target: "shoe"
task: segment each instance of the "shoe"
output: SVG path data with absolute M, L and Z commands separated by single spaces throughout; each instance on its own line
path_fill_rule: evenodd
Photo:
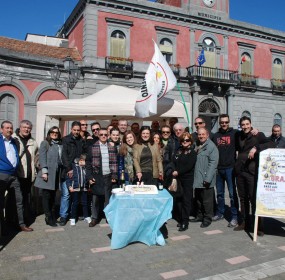
M 84 221 L 89 224 L 90 222 L 91 224 L 91 220 L 92 221 L 90 217 L 86 217 L 85 219 L 84 217 Z
M 75 219 L 70 219 L 70 226 L 75 226 L 76 224 Z
M 188 225 L 186 224 L 181 224 L 181 225 L 178 230 L 178 231 L 183 232 L 181 231 L 186 231 L 188 229 Z
M 238 223 L 236 219 L 232 219 L 228 224 L 228 227 L 232 228 L 237 226 Z
M 65 226 L 67 222 L 67 219 L 62 217 L 61 216 L 59 223 L 60 226 Z
M 191 219 L 189 221 L 194 223 L 195 222 L 200 222 L 204 221 L 200 218 L 196 217 L 197 218 Z
M 34 230 L 32 228 L 25 226 L 20 226 L 20 230 L 24 232 L 31 232 Z
M 181 223 L 177 223 L 177 227 L 181 227 L 182 224 Z
M 97 225 L 98 224 L 97 220 L 94 219 L 93 218 L 89 224 L 89 227 L 93 227 Z
M 224 216 L 220 214 L 221 215 L 218 214 L 216 215 L 212 218 L 212 221 L 218 221 L 224 219 Z
M 205 228 L 209 226 L 210 226 L 211 222 L 207 222 L 205 221 L 203 222 L 202 222 L 200 226 L 201 228 Z
M 245 230 L 245 222 L 240 223 L 242 224 L 236 226 L 233 230 L 236 231 L 240 231 Z
M 57 227 L 57 225 L 54 219 L 50 216 L 46 216 L 45 219 L 46 225 L 48 225 L 52 227 Z

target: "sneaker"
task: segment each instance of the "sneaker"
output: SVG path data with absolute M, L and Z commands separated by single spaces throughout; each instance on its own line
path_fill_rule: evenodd
M 84 221 L 89 224 L 91 222 L 91 218 L 90 217 L 86 217 L 85 219 L 84 217 Z
M 224 216 L 220 214 L 221 215 L 215 215 L 212 219 L 212 221 L 218 221 L 224 219 Z
M 75 220 L 76 219 L 70 219 L 70 226 L 75 226 L 76 225 Z
M 232 228 L 237 226 L 238 222 L 236 219 L 233 219 L 228 223 L 228 227 Z

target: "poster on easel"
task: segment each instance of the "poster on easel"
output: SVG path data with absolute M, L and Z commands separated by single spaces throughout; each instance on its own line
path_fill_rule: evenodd
M 265 217 L 285 218 L 285 149 L 268 149 L 261 152 L 259 156 L 259 167 L 257 188 L 256 199 L 256 213 L 255 222 L 254 237 L 254 241 L 256 241 L 258 216 Z

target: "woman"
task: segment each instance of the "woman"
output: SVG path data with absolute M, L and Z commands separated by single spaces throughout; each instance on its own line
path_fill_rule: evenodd
M 173 160 L 173 169 L 172 176 L 178 180 L 181 184 L 183 192 L 182 196 L 177 199 L 178 207 L 180 211 L 179 215 L 180 217 L 178 225 L 180 231 L 184 231 L 188 229 L 189 219 L 191 209 L 193 202 L 193 189 L 194 173 L 194 169 L 197 157 L 197 154 L 193 148 L 192 149 L 193 140 L 191 136 L 188 132 L 185 132 L 179 137 L 180 145 Z
M 152 135 L 155 145 L 156 143 L 157 145 L 162 158 L 163 160 L 163 157 L 165 146 L 162 141 L 162 135 L 160 133 L 156 132 Z
M 155 145 L 152 137 L 151 139 L 151 134 L 150 127 L 146 126 L 142 126 L 140 130 L 140 136 L 139 134 L 138 144 L 135 145 L 133 150 L 134 158 L 134 165 L 136 173 L 137 179 L 138 177 L 139 182 L 143 182 L 148 185 L 157 185 L 158 179 L 163 181 L 163 172 L 162 159 L 156 143 Z
M 49 130 L 47 134 L 46 140 L 42 141 L 40 145 L 39 154 L 39 160 L 40 168 L 35 182 L 35 186 L 42 189 L 42 201 L 45 217 L 46 224 L 53 227 L 57 226 L 55 219 L 55 212 L 54 214 L 56 190 L 59 188 L 60 182 L 61 165 L 62 167 L 61 156 L 62 149 L 61 140 L 61 136 L 59 128 L 56 126 L 52 126 Z
M 135 134 L 132 131 L 128 130 L 124 135 L 122 141 L 123 142 L 121 145 L 119 152 L 119 172 L 123 172 L 121 171 L 124 170 L 125 184 L 132 184 L 134 180 L 135 176 L 134 175 L 133 154 L 133 148 L 136 143 L 137 143 Z

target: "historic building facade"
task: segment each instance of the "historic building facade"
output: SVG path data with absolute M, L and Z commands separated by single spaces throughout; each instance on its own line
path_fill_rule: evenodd
M 41 100 L 50 100 L 85 97 L 111 84 L 115 84 L 139 89 L 143 78 L 154 51 L 152 40 L 156 42 L 176 75 L 185 100 L 191 103 L 189 110 L 192 122 L 199 115 L 206 119 L 208 127 L 215 131 L 218 127 L 217 116 L 222 113 L 229 113 L 233 127 L 237 127 L 239 118 L 243 115 L 251 116 L 254 126 L 268 135 L 274 122 L 283 125 L 284 120 L 285 102 L 283 94 L 285 93 L 284 67 L 285 61 L 285 33 L 235 20 L 229 18 L 229 0 L 162 0 L 158 1 L 128 0 L 115 1 L 101 0 L 80 0 L 67 20 L 55 37 L 49 37 L 28 35 L 26 41 L 22 41 L 0 37 L 0 120 L 8 119 L 14 122 L 16 126 L 20 119 L 26 118 L 36 122 L 36 101 Z M 78 65 L 82 74 L 74 88 L 56 87 L 51 78 L 51 68 L 57 65 L 62 72 L 62 79 L 65 80 L 69 73 L 63 71 L 63 59 L 70 56 Z M 203 48 L 206 60 L 202 67 L 198 66 L 197 58 Z M 172 98 L 180 100 L 179 89 L 175 89 L 168 95 Z

